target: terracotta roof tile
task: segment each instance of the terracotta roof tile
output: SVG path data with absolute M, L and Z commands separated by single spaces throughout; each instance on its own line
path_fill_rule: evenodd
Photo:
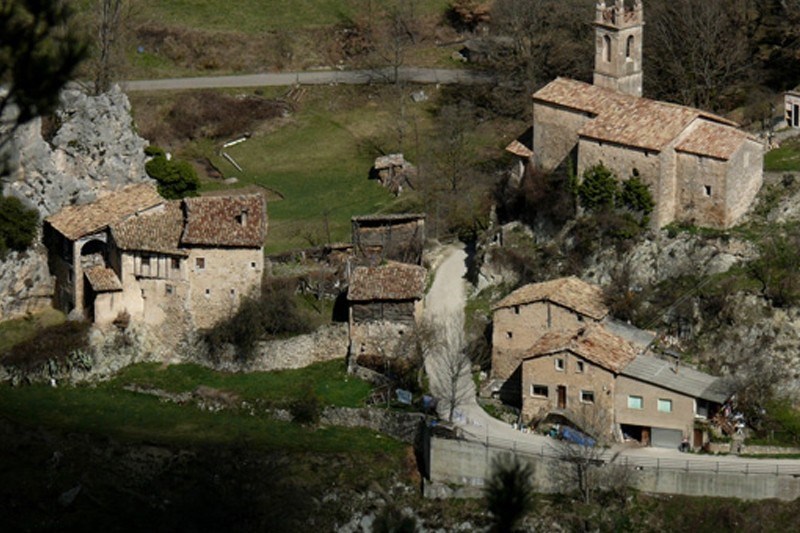
M 377 267 L 357 267 L 351 275 L 348 293 L 348 301 L 393 300 L 400 300 L 421 299 L 424 295 L 427 272 L 425 268 L 420 266 L 396 262 L 391 262 Z
M 735 128 L 706 121 L 699 121 L 698 125 L 676 146 L 676 150 L 699 155 L 705 155 L 724 160 L 730 159 L 746 139 L 751 138 L 748 134 Z
M 109 292 L 122 291 L 122 285 L 114 270 L 103 266 L 95 266 L 85 271 L 85 274 L 93 290 L 98 293 L 103 292 Z
M 571 309 L 596 320 L 601 320 L 607 315 L 609 311 L 604 302 L 602 289 L 598 286 L 587 283 L 575 277 L 567 277 L 540 283 L 526 285 L 514 291 L 493 306 L 493 310 L 546 300 Z
M 562 331 L 548 333 L 538 340 L 526 353 L 525 361 L 531 359 L 564 351 L 569 351 L 615 373 L 619 373 L 637 357 L 638 350 L 629 342 L 609 332 L 600 324 L 592 324 L 575 332 L 566 332 Z
M 534 101 L 549 103 L 587 113 L 593 116 L 577 133 L 583 137 L 659 152 L 676 139 L 694 120 L 701 118 L 707 121 L 735 127 L 736 123 L 724 118 L 701 110 L 626 94 L 609 89 L 565 78 L 557 78 L 533 95 Z M 714 155 L 704 153 L 700 155 Z
M 186 210 L 186 225 L 180 244 L 214 246 L 251 247 L 263 247 L 267 229 L 266 202 L 262 194 L 246 194 L 248 195 L 210 196 L 184 199 Z M 244 213 L 246 218 L 241 218 Z
M 167 202 L 163 207 L 152 210 L 142 214 L 130 217 L 120 223 L 112 225 L 112 233 L 117 246 L 124 250 L 136 250 L 162 253 L 186 255 L 185 251 L 179 249 L 180 239 L 183 229 L 184 217 L 180 200 Z
M 78 206 L 68 206 L 46 219 L 52 227 L 71 240 L 75 240 L 103 229 L 108 226 L 121 221 L 132 215 L 157 205 L 163 202 L 153 185 L 147 183 L 130 186 L 103 197 L 92 203 Z

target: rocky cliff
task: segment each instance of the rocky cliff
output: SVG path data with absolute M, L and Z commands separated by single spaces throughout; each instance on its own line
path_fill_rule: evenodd
M 77 90 L 65 91 L 62 95 L 62 104 L 55 117 L 34 120 L 18 129 L 5 147 L 0 159 L 6 161 L 5 169 L 1 174 L 4 194 L 18 197 L 27 205 L 38 210 L 42 219 L 56 212 L 66 205 L 86 203 L 129 184 L 149 180 L 144 170 L 146 141 L 136 134 L 130 112 L 130 104 L 126 96 L 117 86 L 101 96 L 89 96 Z M 44 247 L 37 245 L 22 254 L 11 253 L 0 265 L 0 320 L 12 318 L 48 305 L 54 285 L 48 273 Z

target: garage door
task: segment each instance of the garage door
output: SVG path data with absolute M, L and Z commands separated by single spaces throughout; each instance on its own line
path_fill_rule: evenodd
M 681 444 L 683 438 L 683 434 L 681 430 L 658 428 L 653 427 L 651 434 L 651 445 L 655 447 L 678 449 Z

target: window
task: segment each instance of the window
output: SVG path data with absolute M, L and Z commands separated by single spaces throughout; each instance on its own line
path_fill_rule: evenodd
M 256 262 L 251 262 L 250 264 L 251 268 L 255 269 L 256 267 Z
M 211 290 L 207 288 L 206 290 L 205 288 L 205 294 L 206 296 L 210 296 L 211 292 Z
M 577 321 L 580 322 L 584 322 L 585 319 L 583 315 L 578 314 L 577 317 Z
M 173 257 L 172 259 L 171 257 L 171 268 L 175 270 L 181 269 L 180 268 L 180 258 Z
M 556 359 L 555 360 L 555 366 L 556 370 L 560 371 L 564 371 L 565 367 L 565 362 L 563 358 L 558 358 Z
M 632 396 L 628 396 L 628 401 L 627 401 L 629 409 L 643 409 L 643 398 L 640 396 L 634 396 L 630 395 Z
M 582 403 L 594 403 L 594 392 L 592 391 L 581 390 L 581 394 L 580 399 Z
M 247 211 L 243 210 L 240 214 L 235 216 L 235 219 L 238 224 L 242 226 L 246 226 L 247 222 Z
M 672 399 L 658 399 L 657 406 L 658 411 L 661 412 L 668 413 L 672 412 Z
M 512 339 L 513 337 L 513 332 L 509 331 L 507 331 L 506 334 L 506 338 L 508 339 Z
M 519 315 L 520 313 L 520 307 L 519 305 L 515 305 L 514 308 L 514 314 Z
M 234 297 L 236 293 L 235 289 L 230 289 L 230 294 L 233 298 Z
M 196 267 L 199 271 L 205 268 L 205 260 L 203 257 L 200 257 L 196 258 Z
M 142 266 L 145 267 L 149 267 L 150 265 L 150 257 L 148 256 L 142 256 L 141 261 Z
M 538 397 L 545 397 L 545 398 L 549 396 L 549 391 L 547 386 L 543 385 L 531 385 L 531 395 Z
M 577 361 L 576 366 L 576 372 L 579 373 L 583 373 L 585 368 L 584 362 L 582 361 Z
M 611 61 L 611 38 L 607 35 L 603 37 L 603 49 L 606 63 Z
M 174 292 L 174 286 L 170 284 L 166 284 L 165 287 L 165 293 L 168 295 L 172 295 Z
M 711 196 L 712 191 L 712 187 L 708 185 L 704 186 L 704 192 L 705 196 Z
M 633 51 L 634 43 L 634 37 L 630 35 L 627 39 L 626 46 L 626 58 L 631 60 Z

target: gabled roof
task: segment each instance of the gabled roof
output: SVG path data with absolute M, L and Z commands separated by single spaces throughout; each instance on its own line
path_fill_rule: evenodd
M 133 250 L 172 254 L 186 255 L 186 251 L 179 249 L 181 235 L 183 231 L 184 219 L 182 206 L 180 200 L 167 202 L 164 206 L 139 215 L 132 216 L 121 222 L 112 226 L 112 233 L 117 246 L 123 250 Z
M 514 291 L 493 306 L 492 310 L 528 304 L 540 301 L 549 301 L 570 309 L 596 320 L 601 320 L 607 315 L 609 311 L 604 302 L 602 289 L 598 286 L 587 283 L 575 277 L 567 277 L 545 282 L 526 285 Z
M 659 152 L 676 139 L 693 121 L 701 119 L 716 126 L 712 133 L 724 133 L 726 143 L 738 138 L 740 145 L 747 135 L 736 129 L 737 124 L 723 117 L 694 108 L 652 100 L 565 78 L 557 78 L 533 95 L 534 101 L 565 107 L 588 114 L 592 117 L 578 132 L 581 137 Z M 718 149 L 715 142 L 694 143 L 699 155 L 717 157 Z M 737 138 L 733 132 L 741 134 Z
M 642 381 L 696 398 L 700 398 L 718 403 L 724 403 L 734 391 L 725 380 L 699 371 L 687 366 L 676 366 L 675 364 L 650 355 L 638 355 L 629 365 L 622 370 L 621 374 Z
M 123 290 L 122 285 L 114 270 L 103 266 L 96 266 L 84 271 L 90 285 L 94 291 L 98 293 L 105 292 L 114 292 Z
M 264 243 L 267 227 L 266 202 L 262 194 L 247 194 L 245 195 L 219 196 L 209 196 L 184 199 L 186 222 L 184 232 L 181 238 L 181 244 L 205 246 L 244 247 L 261 247 Z
M 76 240 L 84 236 L 95 233 L 132 215 L 160 204 L 163 200 L 152 184 L 144 183 L 127 187 L 103 197 L 89 204 L 65 207 L 57 213 L 45 219 L 52 227 L 70 240 Z
M 579 330 L 570 332 L 560 331 L 547 333 L 532 345 L 525 355 L 524 361 L 565 351 L 569 351 L 585 359 L 614 373 L 618 373 L 636 358 L 638 351 L 631 343 L 620 337 L 611 333 L 600 324 L 591 324 Z
M 410 264 L 395 262 L 391 262 L 375 267 L 357 267 L 351 275 L 348 293 L 348 301 L 397 300 L 408 300 L 421 299 L 424 295 L 427 272 L 424 267 Z
M 730 127 L 707 121 L 701 120 L 683 140 L 676 146 L 676 150 L 697 155 L 705 155 L 722 160 L 729 160 L 739 148 L 744 141 L 753 138 L 743 131 Z
M 527 158 L 531 157 L 533 154 L 533 128 L 529 127 L 516 139 L 506 146 L 505 150 L 520 157 Z

